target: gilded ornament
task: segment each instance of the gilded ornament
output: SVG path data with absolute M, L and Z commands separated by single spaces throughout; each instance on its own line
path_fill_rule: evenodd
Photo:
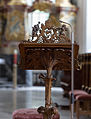
M 26 0 L 12 0 L 7 4 L 9 5 L 13 5 L 11 6 L 16 5 L 27 5 L 27 4 Z
M 24 39 L 24 13 L 22 12 L 16 11 L 18 10 L 14 10 L 11 12 L 6 13 L 8 14 L 7 17 L 7 25 L 5 34 L 7 38 L 7 40 L 14 40 L 18 41 Z
M 61 20 L 66 22 L 70 24 L 71 24 L 71 25 L 74 30 L 75 33 L 75 29 L 76 17 L 77 7 L 75 5 L 71 4 L 70 0 L 56 0 L 56 5 L 57 7 L 61 7 L 61 12 L 59 14 L 59 19 L 61 19 Z
M 65 7 L 70 8 L 68 7 L 75 8 L 76 10 L 76 6 L 71 4 L 69 0 L 56 0 L 56 6 Z
M 51 3 L 47 1 L 43 1 L 39 2 L 34 2 L 33 6 L 35 10 L 46 11 L 44 12 L 49 12 L 51 7 L 52 7 L 52 3 Z
M 4 7 L 5 3 L 4 0 L 0 0 L 0 7 Z

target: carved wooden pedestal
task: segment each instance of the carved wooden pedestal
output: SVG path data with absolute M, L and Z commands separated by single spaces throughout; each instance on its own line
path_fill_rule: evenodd
M 20 66 L 22 69 L 39 70 L 47 70 L 47 75 L 45 76 L 42 74 L 39 75 L 39 78 L 43 79 L 45 82 L 45 107 L 42 106 L 38 108 L 38 112 L 43 114 L 44 119 L 51 119 L 53 115 L 57 113 L 57 109 L 55 107 L 51 107 L 51 93 L 52 81 L 55 80 L 52 76 L 52 70 L 70 70 L 71 68 L 71 44 L 66 45 L 64 44 L 44 44 L 30 43 L 25 41 L 21 43 L 20 42 L 19 46 L 21 57 L 20 62 Z M 78 51 L 78 45 L 76 44 L 74 44 L 74 48 L 75 48 L 74 52 L 75 62 L 75 66 L 77 69 L 77 61 L 76 59 Z
M 45 107 L 42 107 L 42 106 L 38 108 L 38 112 L 43 114 L 43 118 L 46 119 L 51 119 L 53 115 L 57 114 L 58 112 L 56 108 L 55 107 L 51 107 L 51 93 L 52 81 L 56 79 L 52 78 L 52 68 L 54 64 L 55 61 L 53 61 L 51 60 L 49 64 L 49 66 L 47 70 L 47 76 L 46 77 L 42 74 L 40 74 L 39 78 L 42 78 L 45 82 Z
M 21 68 L 27 70 L 25 69 L 36 70 L 47 70 L 47 75 L 45 76 L 42 74 L 40 74 L 39 78 L 42 78 L 45 82 L 45 107 L 42 106 L 38 108 L 38 112 L 43 114 L 44 119 L 50 119 L 54 116 L 53 115 L 57 113 L 57 109 L 55 107 L 51 107 L 51 91 L 52 81 L 54 80 L 51 73 L 52 73 L 52 70 L 71 70 L 71 66 L 72 48 L 72 44 L 70 40 L 67 36 L 68 32 L 68 28 L 66 26 L 59 23 L 57 23 L 57 26 L 53 26 L 53 21 L 50 19 L 45 22 L 45 25 L 43 24 L 40 25 L 40 23 L 34 26 L 32 32 L 32 39 L 27 40 L 29 41 L 24 41 L 19 44 L 20 56 L 21 56 L 20 61 L 20 66 Z M 77 63 L 78 47 L 79 47 L 75 42 L 74 44 L 74 67 L 76 68 L 78 67 Z M 59 26 L 60 24 L 60 28 Z

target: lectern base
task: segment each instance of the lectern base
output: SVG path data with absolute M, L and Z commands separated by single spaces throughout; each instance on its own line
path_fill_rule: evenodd
M 38 113 L 37 110 L 38 109 L 19 109 L 13 112 L 13 115 L 12 119 L 43 119 L 43 115 Z M 57 114 L 52 118 L 55 119 L 60 119 L 60 115 L 58 114 Z

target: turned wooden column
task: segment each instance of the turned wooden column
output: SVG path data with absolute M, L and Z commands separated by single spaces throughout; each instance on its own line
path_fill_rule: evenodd
M 52 75 L 52 67 L 50 65 L 49 68 L 47 70 L 47 76 L 45 82 L 45 107 L 48 108 L 51 104 L 51 94 L 52 80 L 53 80 Z
M 51 104 L 51 91 L 52 83 L 52 79 L 51 78 L 47 78 L 45 82 L 45 107 L 48 108 Z
M 42 78 L 45 82 L 45 107 L 42 106 L 38 108 L 38 112 L 43 114 L 43 119 L 51 119 L 53 116 L 54 115 L 59 112 L 57 111 L 56 107 L 52 107 L 51 104 L 51 93 L 52 81 L 56 79 L 52 78 L 52 70 L 53 66 L 57 63 L 54 59 L 54 61 L 52 60 L 49 61 L 49 65 L 47 69 L 47 76 L 45 76 L 42 74 L 40 74 L 39 78 Z

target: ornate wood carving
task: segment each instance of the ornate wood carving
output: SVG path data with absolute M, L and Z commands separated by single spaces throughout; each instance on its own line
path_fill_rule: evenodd
M 24 42 L 20 43 L 19 47 L 21 56 L 20 65 L 20 67 L 24 69 L 39 70 L 46 70 L 48 68 L 50 59 L 56 60 L 57 62 L 58 63 L 53 66 L 54 71 L 55 70 L 70 70 L 71 68 L 71 45 L 57 44 L 54 43 L 53 45 L 51 44 L 40 44 L 42 43 L 37 44 L 28 42 Z M 74 44 L 74 54 L 75 68 L 79 67 L 78 66 L 77 62 L 78 46 L 77 44 Z M 35 63 L 36 61 L 36 65 Z
M 57 21 L 55 21 L 54 20 L 50 18 L 50 19 L 45 22 L 45 24 L 40 24 L 40 21 L 36 26 L 35 24 L 33 28 L 32 29 L 32 37 L 28 40 L 32 43 L 62 43 L 66 44 L 71 43 L 71 42 L 68 36 L 69 32 L 68 26 L 67 28 L 66 25 L 63 24 Z M 56 25 L 55 27 L 53 24 L 55 22 L 57 23 L 55 23 Z
M 50 58 L 54 60 L 57 60 L 57 65 L 56 63 L 53 69 L 58 70 L 66 70 L 71 69 L 71 41 L 68 36 L 69 30 L 67 26 L 57 21 L 57 26 L 55 26 L 53 25 L 53 21 L 54 20 L 50 19 L 46 21 L 45 24 L 40 24 L 40 22 L 32 28 L 32 36 L 29 38 L 27 35 L 25 39 L 29 41 L 23 41 L 19 46 L 21 55 L 21 59 L 20 64 L 22 68 L 26 69 L 30 69 L 39 70 L 44 69 L 46 70 L 49 65 L 48 63 L 49 63 Z M 78 50 L 78 46 L 75 42 L 74 47 L 75 68 L 77 68 L 77 58 Z M 35 64 L 36 61 L 36 66 Z
M 54 26 L 52 21 L 50 18 L 49 20 L 45 22 L 45 26 L 44 24 L 39 25 L 41 24 L 39 23 L 33 27 L 32 32 L 32 37 L 27 41 L 23 41 L 23 42 L 19 44 L 20 53 L 21 55 L 20 64 L 21 68 L 25 69 L 38 70 L 47 70 L 47 76 L 41 75 L 38 77 L 41 78 L 45 81 L 45 107 L 42 106 L 38 108 L 38 112 L 43 114 L 43 118 L 46 119 L 52 119 L 53 115 L 57 113 L 57 109 L 53 107 L 51 107 L 51 88 L 52 80 L 54 80 L 51 73 L 53 69 L 58 70 L 70 70 L 71 68 L 71 61 L 72 49 L 72 45 L 70 40 L 67 35 L 69 31 L 68 32 L 68 28 L 64 25 L 60 24 L 60 27 L 56 26 Z M 78 48 L 79 48 L 77 44 L 75 42 L 74 47 L 74 54 L 75 68 L 77 68 L 77 62 Z M 60 23 L 56 24 L 59 25 L 59 24 Z M 25 37 L 28 38 L 28 37 L 29 36 Z

